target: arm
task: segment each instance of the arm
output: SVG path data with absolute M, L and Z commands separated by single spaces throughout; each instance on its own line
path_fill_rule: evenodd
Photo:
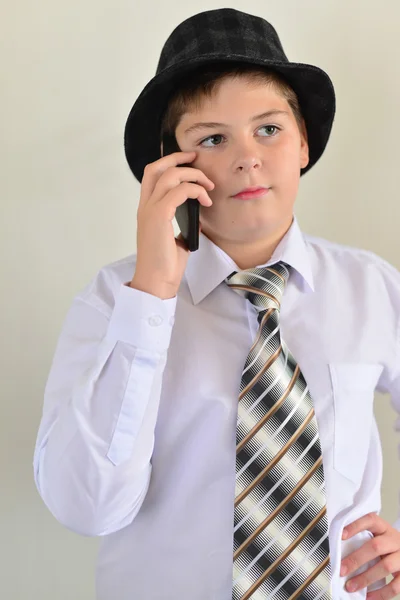
M 79 297 L 75 298 L 63 325 L 45 388 L 43 410 L 34 453 L 34 477 L 39 494 L 55 518 L 68 528 L 83 535 L 105 535 L 120 529 L 132 522 L 143 502 L 150 482 L 154 432 L 158 411 L 162 380 L 172 329 L 172 319 L 176 306 L 176 297 L 165 300 L 121 284 L 113 307 L 108 315 L 102 304 L 95 305 Z M 154 314 L 162 316 L 162 323 L 158 325 L 152 318 Z
M 382 382 L 378 390 L 384 393 L 388 393 L 390 396 L 391 405 L 397 413 L 397 416 L 394 425 L 394 429 L 396 432 L 400 432 L 400 316 L 399 321 L 393 328 L 395 332 L 393 349 L 392 354 L 393 358 L 392 367 L 387 373 L 388 374 L 382 376 Z M 390 525 L 399 531 L 400 531 L 400 504 L 397 505 L 399 506 L 397 519 Z M 400 457 L 400 445 L 399 443 L 398 448 Z M 400 501 L 400 493 L 397 500 Z
M 384 368 L 376 389 L 381 393 L 390 395 L 391 404 L 397 415 L 394 425 L 394 430 L 400 433 L 400 271 L 386 260 L 370 252 L 373 259 L 369 266 L 375 281 L 376 304 L 380 306 L 382 313 L 382 323 L 379 327 L 379 335 L 384 336 L 386 353 L 383 359 Z M 391 525 L 400 532 L 400 507 L 397 517 Z M 400 453 L 400 443 L 398 447 Z M 400 494 L 397 499 L 400 500 Z
M 398 414 L 398 415 L 394 424 L 394 429 L 396 432 L 400 432 L 400 361 L 400 319 L 396 331 L 396 348 L 394 354 L 394 366 L 392 378 L 385 391 L 390 392 L 391 404 Z M 391 525 L 400 532 L 400 507 L 398 513 L 398 518 Z M 400 457 L 400 443 L 398 446 Z M 400 501 L 400 493 L 398 499 Z

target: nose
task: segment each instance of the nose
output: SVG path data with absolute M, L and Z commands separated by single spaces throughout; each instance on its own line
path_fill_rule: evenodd
M 246 144 L 242 144 L 237 152 L 236 158 L 234 162 L 234 171 L 242 171 L 246 172 L 251 170 L 260 168 L 262 163 L 261 159 L 259 155 L 259 148 L 256 148 L 251 142 Z
M 254 157 L 252 158 L 248 158 L 240 160 L 235 170 L 243 171 L 246 172 L 250 171 L 254 168 L 257 169 L 261 166 L 261 162 L 258 158 Z

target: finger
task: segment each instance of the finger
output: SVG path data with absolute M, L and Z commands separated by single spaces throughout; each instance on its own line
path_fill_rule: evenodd
M 391 600 L 397 597 L 400 592 L 400 578 L 396 577 L 387 584 L 380 589 L 368 592 L 366 596 L 367 600 Z
M 190 152 L 180 152 L 172 153 L 152 163 L 147 164 L 145 168 L 141 184 L 142 193 L 143 197 L 148 198 L 153 194 L 156 185 L 160 177 L 168 168 L 182 164 L 188 163 L 193 161 L 196 155 L 195 151 Z
M 203 172 L 198 170 L 182 168 L 176 168 L 178 169 L 169 170 L 169 172 L 162 175 L 158 180 L 153 191 L 152 197 L 154 202 L 158 202 L 160 200 L 170 191 L 182 185 L 189 184 L 195 184 L 200 186 L 206 190 L 210 191 L 213 189 L 214 185 Z
M 206 207 L 212 206 L 212 201 L 206 190 L 200 185 L 184 182 L 178 186 L 173 188 L 159 199 L 157 202 L 169 207 L 173 207 L 174 213 L 177 207 L 185 203 L 188 198 L 197 199 L 200 204 Z
M 384 545 L 386 548 L 386 542 L 382 543 L 379 543 L 379 551 L 375 540 L 378 538 L 374 538 L 366 541 L 361 547 L 347 555 L 347 556 L 341 560 L 340 576 L 344 576 L 352 574 L 363 565 L 377 557 L 381 557 L 380 550 Z
M 347 580 L 345 586 L 348 592 L 354 592 L 358 590 L 363 589 L 374 583 L 386 578 L 387 576 L 393 574 L 389 571 L 391 570 L 390 563 L 384 559 L 383 559 L 362 573 Z M 394 560 L 398 560 L 397 556 Z
M 364 564 L 377 557 L 382 558 L 386 563 L 388 560 L 393 567 L 391 556 L 399 554 L 399 542 L 397 536 L 392 535 L 390 531 L 386 533 L 375 537 L 367 541 L 359 548 L 345 557 L 341 562 L 340 575 L 343 576 L 350 575 Z M 395 558 L 394 571 L 400 570 L 400 559 L 397 563 Z
M 383 533 L 388 529 L 389 523 L 384 520 L 378 515 L 372 512 L 365 515 L 351 523 L 347 525 L 343 530 L 342 539 L 347 539 L 353 536 L 362 531 L 366 530 L 370 531 L 374 535 L 379 535 Z

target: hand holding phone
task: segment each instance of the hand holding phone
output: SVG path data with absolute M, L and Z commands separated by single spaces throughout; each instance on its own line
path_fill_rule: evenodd
M 188 250 L 193 251 L 198 250 L 199 244 L 199 229 L 200 225 L 199 218 L 200 206 L 199 201 L 195 198 L 189 198 L 182 204 L 177 206 L 175 216 L 177 222 L 179 226 L 185 244 Z M 175 135 L 167 134 L 163 136 L 163 155 L 165 156 L 177 152 L 181 152 L 178 144 Z M 187 167 L 191 165 L 188 162 L 187 164 L 179 165 L 182 167 Z
M 211 206 L 212 202 L 207 192 L 214 188 L 213 184 L 202 171 L 189 166 L 196 156 L 195 152 L 176 152 L 166 155 L 163 145 L 164 157 L 146 165 L 141 184 L 141 191 L 137 217 L 137 253 L 135 273 L 131 282 L 131 286 L 164 299 L 176 296 L 185 270 L 190 250 L 182 233 L 176 239 L 172 222 L 176 214 L 177 209 L 190 199 L 204 206 Z

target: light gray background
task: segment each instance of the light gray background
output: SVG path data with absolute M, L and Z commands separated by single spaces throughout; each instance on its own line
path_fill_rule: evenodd
M 9 600 L 92 600 L 94 596 L 94 568 L 98 540 L 81 537 L 61 527 L 47 510 L 33 484 L 32 455 L 42 409 L 43 391 L 61 325 L 75 294 L 92 279 L 101 266 L 136 251 L 136 214 L 141 187 L 128 169 L 123 150 L 123 132 L 127 115 L 138 94 L 154 74 L 163 42 L 179 22 L 197 12 L 227 5 L 209 2 L 98 0 L 54 0 L 2 2 L 0 23 L 1 107 L 0 165 L 1 217 L 1 373 L 0 454 L 2 479 L 0 499 L 1 557 L 0 597 Z M 386 0 L 255 0 L 251 2 L 231 2 L 228 6 L 263 16 L 275 26 L 290 60 L 315 64 L 326 70 L 333 80 L 337 95 L 337 114 L 329 144 L 320 162 L 302 179 L 295 209 L 303 231 L 345 244 L 372 250 L 400 269 L 399 220 L 400 65 L 396 55 L 400 33 L 400 3 Z M 382 438 L 384 457 L 383 506 L 381 516 L 391 522 L 397 517 L 397 502 L 400 479 L 394 413 L 388 396 L 376 396 L 376 414 Z

